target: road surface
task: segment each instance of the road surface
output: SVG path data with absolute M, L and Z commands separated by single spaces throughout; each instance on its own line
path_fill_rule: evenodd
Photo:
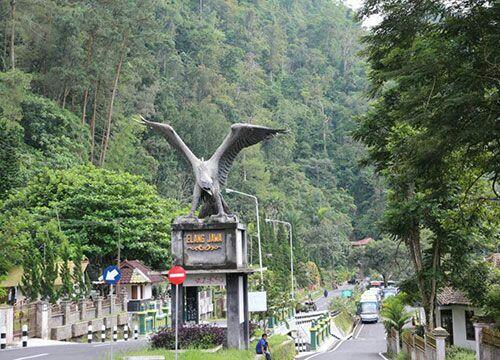
M 325 298 L 323 295 L 319 298 L 315 300 L 315 303 L 318 311 L 328 310 L 330 302 L 334 297 L 339 297 L 341 294 L 342 290 L 351 290 L 355 287 L 352 285 L 341 285 L 335 290 L 330 290 L 328 293 L 328 298 Z
M 101 360 L 110 359 L 110 342 L 105 343 L 79 344 L 70 344 L 47 346 L 20 348 L 4 350 L 0 350 L 0 360 L 28 360 L 32 359 L 37 360 Z M 148 346 L 146 339 L 139 340 L 119 341 L 113 344 L 113 354 L 115 355 L 125 350 L 136 349 Z
M 305 356 L 300 359 L 303 360 L 381 360 L 384 358 L 378 354 L 386 351 L 385 331 L 381 323 L 375 324 L 360 324 L 356 330 L 352 338 L 341 343 L 337 343 L 332 349 L 326 352 Z

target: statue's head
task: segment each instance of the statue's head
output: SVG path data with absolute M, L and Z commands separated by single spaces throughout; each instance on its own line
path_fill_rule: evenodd
M 205 163 L 203 162 L 199 165 L 198 170 L 198 184 L 202 189 L 202 190 L 206 192 L 210 195 L 213 195 L 213 191 L 214 183 L 212 178 L 211 177 L 207 167 Z

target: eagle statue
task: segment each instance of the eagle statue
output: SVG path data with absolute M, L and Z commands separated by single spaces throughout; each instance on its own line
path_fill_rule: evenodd
M 202 207 L 199 213 L 198 218 L 202 219 L 214 215 L 218 218 L 227 218 L 228 216 L 228 207 L 221 194 L 221 187 L 226 185 L 227 178 L 231 167 L 236 157 L 241 150 L 273 137 L 280 133 L 287 132 L 283 129 L 274 129 L 266 127 L 243 123 L 233 124 L 229 133 L 221 144 L 209 160 L 200 159 L 196 157 L 172 127 L 165 123 L 152 122 L 145 119 L 141 115 L 142 123 L 152 128 L 163 135 L 169 144 L 179 152 L 191 166 L 195 175 L 195 180 L 192 203 L 188 218 L 195 218 L 195 213 L 201 201 L 203 201 Z

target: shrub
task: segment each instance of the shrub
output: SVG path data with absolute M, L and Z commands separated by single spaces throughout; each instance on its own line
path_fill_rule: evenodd
M 179 341 L 179 348 L 183 349 L 192 348 L 210 348 L 221 345 L 224 345 L 226 341 L 226 328 L 207 325 L 198 325 L 200 326 L 181 327 L 178 329 Z M 175 349 L 175 330 L 172 328 L 163 328 L 151 337 L 150 341 L 153 348 L 158 348 Z
M 450 346 L 446 351 L 446 359 L 449 360 L 475 360 L 476 356 L 475 352 L 469 349 L 454 346 Z

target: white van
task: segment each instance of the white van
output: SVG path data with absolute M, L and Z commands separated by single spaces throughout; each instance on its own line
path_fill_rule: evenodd
M 357 312 L 361 319 L 362 323 L 367 323 L 372 322 L 377 323 L 379 320 L 379 311 L 380 309 L 379 302 L 376 295 L 372 293 L 364 293 L 361 298 L 358 304 L 358 310 Z

